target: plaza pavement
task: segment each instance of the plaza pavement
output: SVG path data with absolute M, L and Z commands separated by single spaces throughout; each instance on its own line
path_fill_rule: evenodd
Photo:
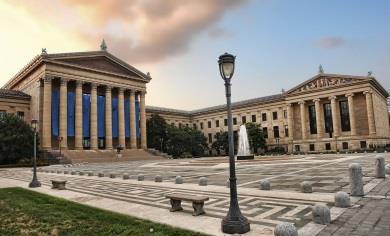
M 250 235 L 273 235 L 273 229 L 279 222 L 292 222 L 299 229 L 299 235 L 372 235 L 390 235 L 390 179 L 374 179 L 374 166 L 376 154 L 362 154 L 258 157 L 254 160 L 237 162 L 237 170 L 239 201 L 242 212 L 250 220 L 252 229 Z M 220 221 L 226 214 L 229 204 L 229 190 L 226 186 L 228 175 L 228 160 L 224 158 L 211 158 L 143 161 L 87 164 L 72 166 L 57 165 L 41 168 L 38 176 L 44 187 L 35 190 L 90 205 L 188 229 L 214 235 L 222 235 L 220 231 Z M 338 191 L 349 192 L 348 164 L 361 163 L 363 170 L 366 196 L 362 198 L 352 197 L 353 206 L 347 209 L 334 207 L 334 193 Z M 191 204 L 183 202 L 185 211 L 172 213 L 168 211 L 170 204 L 165 195 L 174 192 L 208 195 L 211 199 L 205 204 L 206 216 L 191 217 Z M 31 178 L 31 169 L 21 168 L 9 170 L 0 170 L 0 186 L 16 185 L 26 187 Z M 328 226 L 314 224 L 311 219 L 311 206 L 317 203 L 325 203 L 331 208 L 332 224 Z M 67 191 L 50 190 L 50 179 L 68 179 Z M 300 193 L 299 184 L 303 181 L 310 181 L 313 185 L 313 193 Z M 259 190 L 259 180 L 269 179 L 271 183 L 271 191 Z M 199 177 L 208 177 L 208 186 L 198 186 Z M 179 175 L 184 179 L 184 184 L 174 184 L 174 178 Z M 161 175 L 164 181 L 160 183 L 153 182 L 155 175 Z M 145 175 L 145 181 L 136 181 L 139 174 Z M 386 163 L 390 163 L 390 156 L 386 154 L 379 154 L 385 156 Z M 122 180 L 124 173 L 130 176 L 129 180 Z M 65 170 L 78 175 L 63 174 Z M 106 177 L 97 177 L 97 173 L 103 173 Z M 115 174 L 117 178 L 108 178 L 109 174 Z M 95 174 L 93 176 L 86 176 L 87 171 Z

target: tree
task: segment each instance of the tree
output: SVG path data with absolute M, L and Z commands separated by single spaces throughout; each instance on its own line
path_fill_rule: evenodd
M 31 159 L 33 155 L 34 136 L 34 132 L 30 125 L 18 117 L 13 114 L 4 114 L 0 119 L 0 164 L 14 164 L 18 163 L 22 159 Z
M 228 132 L 226 131 L 219 131 L 214 135 L 214 139 L 215 141 L 213 142 L 211 147 L 216 150 L 224 150 L 224 151 L 226 155 L 229 153 L 229 149 Z M 233 152 L 236 153 L 237 152 L 238 140 L 238 136 L 237 132 L 234 132 L 233 135 L 234 135 L 233 140 L 234 138 L 234 147 L 235 151 Z
M 265 148 L 266 144 L 266 142 L 264 134 L 259 124 L 253 123 L 246 123 L 245 125 L 247 130 L 248 138 L 248 140 L 251 146 L 252 150 L 256 153 L 259 148 Z
M 165 151 L 165 148 L 167 140 L 167 126 L 168 126 L 165 120 L 165 119 L 158 115 L 153 114 L 147 121 L 147 147 L 157 149 L 161 151 Z

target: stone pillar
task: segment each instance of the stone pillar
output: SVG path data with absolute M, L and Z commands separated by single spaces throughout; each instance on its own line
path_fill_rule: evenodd
M 371 136 L 376 134 L 376 130 L 374 116 L 373 106 L 372 95 L 372 91 L 366 91 L 362 94 L 365 94 L 366 98 L 367 114 L 369 131 L 369 135 Z
M 131 148 L 133 149 L 137 148 L 136 128 L 136 124 L 135 107 L 135 92 L 136 91 L 132 90 L 130 92 L 130 138 Z
M 316 121 L 317 131 L 317 138 L 319 139 L 323 138 L 324 134 L 323 118 L 322 117 L 321 112 L 320 99 L 318 98 L 316 99 L 313 100 L 313 101 L 315 104 Z
M 91 126 L 90 133 L 91 149 L 93 150 L 97 150 L 98 148 L 98 133 L 97 114 L 97 84 L 93 83 L 91 85 L 91 120 L 90 124 Z
M 67 144 L 67 98 L 67 86 L 68 80 L 66 79 L 61 78 L 60 89 L 60 125 L 59 136 L 62 137 L 61 146 L 62 149 L 67 149 L 68 145 Z
M 337 109 L 336 100 L 336 96 L 332 96 L 328 98 L 331 100 L 332 120 L 333 128 L 333 135 L 336 137 L 340 136 L 340 132 L 339 117 L 338 115 L 339 113 Z
M 82 139 L 83 141 L 82 130 L 82 85 L 83 85 L 82 81 L 76 81 L 76 85 L 75 102 L 75 149 L 78 150 L 82 150 L 83 148 Z
M 118 99 L 118 108 L 119 126 L 119 145 L 120 145 L 124 148 L 126 147 L 125 138 L 125 122 L 124 103 L 124 90 L 123 88 L 119 88 Z
M 385 172 L 385 160 L 383 156 L 376 156 L 375 161 L 375 177 L 378 178 L 385 178 L 386 173 Z
M 354 103 L 353 98 L 354 94 L 352 93 L 350 93 L 345 95 L 348 99 L 348 105 L 350 121 L 351 131 L 351 135 L 355 135 L 357 134 L 356 125 L 354 110 Z
M 45 150 L 49 150 L 52 148 L 51 143 L 52 136 L 51 127 L 51 110 L 52 90 L 52 82 L 51 78 L 47 77 L 42 81 L 44 82 L 43 95 L 43 102 L 42 123 L 42 149 Z
M 112 96 L 111 89 L 113 89 L 109 86 L 106 86 L 105 101 L 106 102 L 105 107 L 105 148 L 110 150 L 113 148 L 112 145 Z
M 363 178 L 362 168 L 360 164 L 358 163 L 351 163 L 349 166 L 349 170 L 350 188 L 350 195 L 353 196 L 364 196 L 364 188 L 363 190 L 364 185 Z
M 141 147 L 142 149 L 146 149 L 147 147 L 146 126 L 146 119 L 145 100 L 145 96 L 146 92 L 144 91 L 143 90 L 140 94 L 140 120 L 141 138 Z
M 302 138 L 303 140 L 307 139 L 307 135 L 306 118 L 306 110 L 305 101 L 301 101 L 299 102 L 300 106 L 300 110 L 301 122 Z
M 288 125 L 288 131 L 289 135 L 288 140 L 292 143 L 288 145 L 288 147 L 290 151 L 290 153 L 293 153 L 293 148 L 294 130 L 294 121 L 293 108 L 293 104 L 291 103 L 289 103 L 287 107 Z

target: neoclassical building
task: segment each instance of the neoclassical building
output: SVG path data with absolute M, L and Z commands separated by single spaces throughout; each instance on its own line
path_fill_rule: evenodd
M 233 121 L 235 133 L 239 130 L 239 126 L 247 122 L 254 122 L 260 124 L 263 131 L 266 135 L 266 140 L 269 148 L 278 147 L 283 147 L 290 152 L 318 152 L 342 150 L 346 151 L 364 149 L 371 147 L 389 145 L 390 141 L 389 116 L 387 105 L 388 92 L 383 88 L 375 78 L 370 75 L 366 76 L 358 76 L 331 74 L 320 73 L 293 88 L 280 94 L 252 99 L 233 103 Z M 147 115 L 158 114 L 164 117 L 170 123 L 179 126 L 190 126 L 201 130 L 208 139 L 209 144 L 213 143 L 214 135 L 220 131 L 227 131 L 226 106 L 222 105 L 191 111 L 187 111 L 157 107 L 146 107 Z
M 141 72 L 108 52 L 106 46 L 102 43 L 101 50 L 96 51 L 52 54 L 48 54 L 45 49 L 9 81 L 3 87 L 0 91 L 0 114 L 9 113 L 22 114 L 27 123 L 34 119 L 39 120 L 39 129 L 41 149 L 48 151 L 57 150 L 61 147 L 62 150 L 111 150 L 120 145 L 126 149 L 146 149 L 146 122 L 145 103 L 146 85 L 151 79 L 150 75 Z
M 146 137 L 146 119 L 153 114 L 159 114 L 170 123 L 180 126 L 189 126 L 201 130 L 208 139 L 210 145 L 214 140 L 214 135 L 220 131 L 227 131 L 226 107 L 223 105 L 188 111 L 149 106 L 145 107 L 146 84 L 151 81 L 150 75 L 141 72 L 108 52 L 104 42 L 98 51 L 50 54 L 44 50 L 4 85 L 0 92 L 0 116 L 6 113 L 14 113 L 29 123 L 33 119 L 39 120 L 39 129 L 41 149 L 51 152 L 59 149 L 76 152 L 78 156 L 90 156 L 98 151 L 110 150 L 105 155 L 120 145 L 126 150 L 141 150 L 147 148 Z M 240 125 L 249 122 L 259 123 L 266 136 L 268 147 L 283 147 L 290 152 L 298 151 L 305 152 L 317 152 L 341 150 L 357 150 L 376 146 L 390 145 L 389 115 L 387 105 L 388 93 L 372 75 L 360 76 L 329 74 L 321 72 L 312 78 L 287 91 L 271 96 L 261 97 L 233 103 L 233 115 L 234 131 L 238 131 Z

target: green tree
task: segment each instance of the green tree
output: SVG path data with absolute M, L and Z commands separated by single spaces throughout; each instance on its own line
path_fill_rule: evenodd
M 212 143 L 211 147 L 216 150 L 224 150 L 225 154 L 227 155 L 229 151 L 229 145 L 228 136 L 228 132 L 226 131 L 218 131 L 214 136 L 214 140 L 216 140 Z M 234 132 L 233 134 L 235 154 L 237 152 L 238 140 L 238 136 L 237 132 Z
M 167 152 L 171 155 L 175 157 L 192 156 L 199 156 L 203 155 L 205 150 L 207 147 L 207 140 L 203 133 L 197 130 L 188 127 L 180 128 L 173 125 L 169 125 L 167 135 L 168 138 L 167 143 Z
M 31 159 L 33 155 L 33 148 L 34 132 L 30 125 L 18 117 L 13 114 L 6 114 L 0 118 L 0 164 L 14 164 L 18 163 L 22 159 Z
M 158 115 L 153 114 L 147 121 L 147 147 L 157 149 L 161 151 L 165 151 L 165 148 L 167 140 L 167 128 L 168 126 L 165 120 L 165 119 Z
M 264 134 L 259 124 L 253 123 L 246 123 L 245 125 L 247 130 L 248 138 L 248 140 L 251 146 L 252 150 L 256 153 L 259 148 L 265 148 L 266 146 L 266 142 Z

